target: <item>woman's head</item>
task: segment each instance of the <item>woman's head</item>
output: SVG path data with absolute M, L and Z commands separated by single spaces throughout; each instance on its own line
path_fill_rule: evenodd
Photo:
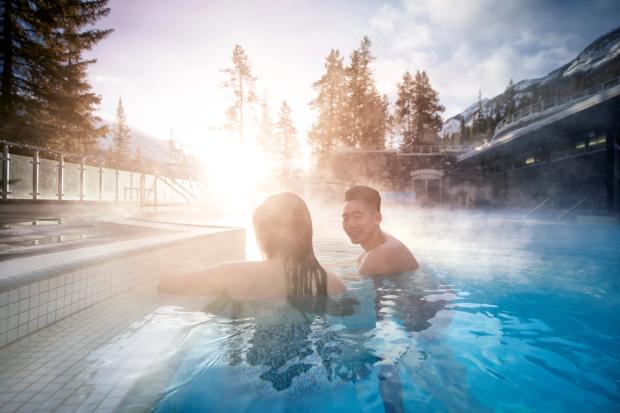
M 297 194 L 286 192 L 270 196 L 254 212 L 253 223 L 259 248 L 267 259 L 281 257 L 284 261 L 287 287 L 290 296 L 326 295 L 326 273 L 315 258 L 312 243 L 312 223 L 309 211 L 305 203 Z
M 273 258 L 277 256 L 284 256 L 300 257 L 312 251 L 312 224 L 310 214 L 305 203 L 297 194 L 286 192 L 270 196 L 255 210 L 253 220 L 254 227 L 259 247 L 266 258 Z

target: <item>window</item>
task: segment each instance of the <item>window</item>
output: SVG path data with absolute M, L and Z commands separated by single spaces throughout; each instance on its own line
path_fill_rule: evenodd
M 606 143 L 606 136 L 604 135 L 589 141 L 589 146 L 594 146 L 604 144 Z

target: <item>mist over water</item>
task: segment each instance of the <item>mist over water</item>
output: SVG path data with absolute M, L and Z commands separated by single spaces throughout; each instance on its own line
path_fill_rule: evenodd
M 249 314 L 216 314 L 218 322 L 196 325 L 179 357 L 185 357 L 164 397 L 168 404 L 213 401 L 200 390 L 206 382 L 222 390 L 245 393 L 233 405 L 251 409 L 258 397 L 268 397 L 276 410 L 286 411 L 286 403 L 302 403 L 309 400 L 327 409 L 337 401 L 313 401 L 319 390 L 343 385 L 358 374 L 357 390 L 376 402 L 383 377 L 399 364 L 401 383 L 389 380 L 381 397 L 388 397 L 394 386 L 402 389 L 404 405 L 434 411 L 484 411 L 542 409 L 546 411 L 563 411 L 570 405 L 581 411 L 602 411 L 620 405 L 616 384 L 620 362 L 615 347 L 620 335 L 618 314 L 620 309 L 620 232 L 616 226 L 523 220 L 519 214 L 425 208 L 384 202 L 382 229 L 406 243 L 421 264 L 421 270 L 398 277 L 359 277 L 355 258 L 363 251 L 359 245 L 352 245 L 341 227 L 342 199 L 303 194 L 313 218 L 315 252 L 321 264 L 344 279 L 349 289 L 348 294 L 360 303 L 351 314 L 338 316 L 314 315 L 306 322 L 296 309 L 283 306 L 273 313 L 255 302 Z M 217 209 L 209 208 L 159 211 L 152 216 L 190 223 L 241 226 L 247 227 L 247 259 L 261 259 L 251 226 L 253 209 L 269 194 L 260 194 L 245 203 Z M 339 380 L 329 381 L 330 368 L 323 367 L 326 360 L 345 367 Z M 340 349 L 339 356 L 321 354 L 322 348 Z M 167 405 L 160 405 L 161 411 L 170 411 Z M 335 390 L 344 399 L 350 396 Z

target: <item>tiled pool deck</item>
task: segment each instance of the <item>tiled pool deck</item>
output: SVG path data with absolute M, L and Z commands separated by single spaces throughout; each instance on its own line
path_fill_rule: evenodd
M 172 296 L 156 293 L 156 282 L 151 282 L 90 307 L 0 349 L 0 412 L 33 412 L 37 411 L 54 412 L 114 412 L 138 376 L 165 355 L 185 335 L 188 325 L 165 329 L 166 335 L 157 334 L 157 321 L 153 315 L 160 308 L 160 318 L 166 319 L 165 309 L 174 314 L 171 304 L 182 307 L 184 311 L 201 311 L 210 299 L 206 296 Z M 144 327 L 144 323 L 151 323 L 153 328 Z
M 162 223 L 139 223 L 118 219 L 117 224 L 139 225 L 161 229 L 163 235 L 81 248 L 0 262 L 0 412 L 46 412 L 115 411 L 135 381 L 142 373 L 167 356 L 192 326 L 205 316 L 201 311 L 211 298 L 203 296 L 174 296 L 157 293 L 156 287 L 158 275 L 166 271 L 195 268 L 227 260 L 244 258 L 245 231 L 238 229 L 173 225 Z M 142 410 L 138 405 L 127 410 Z M 165 334 L 160 333 L 164 325 Z

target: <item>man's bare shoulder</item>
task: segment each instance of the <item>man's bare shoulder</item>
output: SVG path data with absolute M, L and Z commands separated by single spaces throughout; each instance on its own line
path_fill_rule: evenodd
M 390 235 L 386 234 L 385 237 L 386 241 L 382 244 L 369 251 L 363 259 L 359 272 L 364 275 L 377 274 L 393 274 L 408 271 L 413 271 L 418 269 L 418 264 L 413 254 L 401 241 Z

